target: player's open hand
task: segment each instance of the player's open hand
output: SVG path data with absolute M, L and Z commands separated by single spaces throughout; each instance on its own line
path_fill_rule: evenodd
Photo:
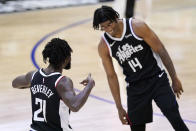
M 180 95 L 184 92 L 182 86 L 182 85 L 179 79 L 177 78 L 179 77 L 175 77 L 174 81 L 173 79 L 172 82 L 172 86 L 173 90 L 177 97 L 178 98 L 180 98 Z

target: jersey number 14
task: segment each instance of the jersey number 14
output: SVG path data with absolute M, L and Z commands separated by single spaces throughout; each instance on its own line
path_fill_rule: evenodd
M 45 122 L 43 121 L 47 122 L 46 119 L 46 100 L 38 99 L 40 98 L 35 98 L 35 104 L 38 105 L 39 105 L 39 109 L 34 112 L 34 116 L 33 117 L 34 121 L 38 121 Z M 43 117 L 37 116 L 40 115 L 41 115 L 42 113 Z
M 129 61 L 128 60 L 128 64 L 129 64 L 133 71 L 134 72 L 136 72 L 136 67 L 140 67 L 138 68 L 142 69 L 142 65 L 141 64 L 137 58 L 135 58 L 133 59 Z

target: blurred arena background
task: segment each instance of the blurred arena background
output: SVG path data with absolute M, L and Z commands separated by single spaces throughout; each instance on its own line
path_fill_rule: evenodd
M 93 4 L 98 3 L 98 0 L 1 0 L 0 8 L 0 12 L 3 13 L 16 12 L 30 10 L 42 9 L 51 8 L 67 7 L 69 6 L 80 5 Z
M 109 89 L 104 71 L 97 52 L 97 45 L 99 41 L 101 32 L 95 31 L 92 27 L 92 19 L 94 10 L 104 4 L 112 6 L 119 12 L 122 18 L 124 15 L 126 0 L 37 0 L 0 0 L 0 90 L 0 131 L 27 131 L 31 122 L 31 106 L 30 93 L 28 89 L 24 90 L 13 89 L 11 85 L 12 78 L 20 74 L 25 73 L 30 70 L 35 70 L 36 66 L 43 67 L 47 66 L 42 61 L 41 52 L 45 44 L 53 37 L 59 37 L 67 40 L 70 44 L 74 51 L 72 62 L 72 69 L 69 71 L 64 71 L 64 75 L 70 76 L 73 80 L 75 87 L 78 92 L 82 87 L 78 84 L 90 71 L 96 82 L 96 85 L 91 94 L 87 102 L 79 112 L 71 114 L 70 123 L 75 131 L 129 131 L 129 126 L 124 126 L 120 123 L 115 105 Z M 179 100 L 180 111 L 184 120 L 191 131 L 196 130 L 196 76 L 196 50 L 196 0 L 136 0 L 135 11 L 135 17 L 142 19 L 156 32 L 164 44 L 172 58 L 173 62 L 182 82 L 185 91 Z M 172 127 L 154 103 L 154 122 L 147 125 L 147 131 L 171 131 Z M 123 76 L 119 67 L 115 64 L 121 86 L 121 95 L 123 104 L 126 109 L 126 90 Z

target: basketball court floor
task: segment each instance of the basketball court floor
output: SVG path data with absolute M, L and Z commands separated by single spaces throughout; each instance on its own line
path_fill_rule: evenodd
M 70 123 L 75 131 L 129 131 L 129 126 L 123 126 L 120 122 L 114 102 L 108 86 L 106 76 L 97 52 L 97 46 L 100 39 L 101 31 L 95 31 L 92 27 L 92 18 L 95 9 L 101 6 L 101 4 L 96 5 L 90 5 L 53 9 L 33 11 L 0 15 L 0 102 L 0 131 L 27 131 L 31 122 L 31 105 L 30 92 L 28 89 L 22 90 L 12 88 L 11 82 L 13 78 L 20 74 L 24 74 L 28 71 L 41 67 L 46 67 L 42 60 L 41 52 L 45 44 L 52 38 L 57 37 L 67 40 L 73 49 L 72 68 L 70 71 L 64 71 L 63 74 L 71 77 L 74 83 L 74 86 L 78 91 L 84 88 L 78 83 L 88 76 L 89 71 L 96 82 L 96 85 L 92 91 L 91 95 L 82 109 L 76 113 L 71 113 Z M 183 84 L 184 92 L 180 99 L 177 100 L 179 104 L 181 114 L 190 131 L 196 131 L 196 76 L 196 38 L 196 0 L 151 0 L 152 4 L 147 3 L 148 7 L 140 0 L 138 0 L 136 7 L 136 18 L 144 19 L 149 26 L 155 31 L 167 49 L 173 61 L 178 74 Z M 154 122 L 147 125 L 147 131 L 172 131 L 173 129 L 167 120 L 154 103 Z M 116 71 L 118 75 L 121 86 L 121 91 L 122 103 L 126 109 L 126 86 L 123 80 L 124 78 L 119 67 L 115 64 Z M 103 3 L 112 6 L 117 9 L 121 9 L 121 2 L 117 0 L 118 3 Z

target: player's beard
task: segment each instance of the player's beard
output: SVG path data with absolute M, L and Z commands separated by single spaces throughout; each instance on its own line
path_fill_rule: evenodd
M 71 62 L 69 62 L 64 68 L 65 70 L 69 70 L 71 67 Z

